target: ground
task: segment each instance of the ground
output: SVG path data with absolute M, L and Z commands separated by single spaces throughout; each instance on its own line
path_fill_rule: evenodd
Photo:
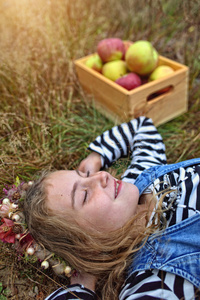
M 63 279 L 56 276 L 49 271 L 46 272 L 42 270 L 38 263 L 33 264 L 28 262 L 22 261 L 24 260 L 19 261 L 17 257 L 16 252 L 12 251 L 9 246 L 6 244 L 2 246 L 2 250 L 0 254 L 0 300 L 12 299 L 15 300 L 29 300 L 33 299 L 42 300 L 61 285 L 68 284 L 69 282 Z

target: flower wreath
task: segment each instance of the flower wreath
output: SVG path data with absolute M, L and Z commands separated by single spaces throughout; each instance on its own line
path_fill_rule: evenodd
M 27 188 L 34 182 L 30 181 L 28 183 L 20 182 L 19 177 L 17 177 L 15 183 L 10 186 L 6 186 L 3 189 L 3 193 L 6 195 L 0 201 L 0 220 L 2 224 L 0 226 L 0 240 L 5 243 L 13 244 L 16 251 L 21 258 L 29 259 L 34 262 L 39 261 L 41 264 L 41 268 L 45 269 L 52 268 L 56 275 L 63 275 L 69 278 L 71 275 L 76 276 L 76 270 L 70 267 L 66 262 L 59 258 L 55 256 L 55 254 L 50 252 L 44 248 L 44 246 L 37 243 L 36 242 L 31 235 L 28 230 L 23 211 L 23 201 L 25 197 Z

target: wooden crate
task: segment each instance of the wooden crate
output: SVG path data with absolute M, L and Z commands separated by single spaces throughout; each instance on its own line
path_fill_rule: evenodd
M 157 126 L 170 120 L 186 112 L 188 108 L 188 67 L 159 55 L 159 64 L 171 66 L 175 71 L 174 73 L 157 80 L 144 84 L 137 88 L 129 91 L 120 86 L 114 82 L 108 79 L 101 74 L 89 68 L 85 64 L 86 61 L 91 55 L 75 60 L 75 67 L 81 85 L 83 89 L 94 97 L 96 107 L 105 115 L 113 120 L 117 123 L 130 120 L 139 116 L 144 115 L 150 117 Z M 167 87 L 171 87 L 167 92 L 159 95 L 155 92 Z

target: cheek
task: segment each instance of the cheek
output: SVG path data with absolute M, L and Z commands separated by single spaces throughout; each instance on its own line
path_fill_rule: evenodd
M 62 195 L 57 195 L 54 197 L 49 197 L 48 201 L 47 202 L 47 207 L 53 211 L 60 214 L 67 214 L 71 215 L 73 214 L 73 210 L 69 202 L 67 197 L 65 197 Z
M 77 216 L 77 220 L 78 224 L 84 228 L 90 229 L 89 228 L 97 229 L 101 229 L 106 224 L 110 222 L 110 216 L 108 216 L 108 212 L 110 211 L 104 204 L 104 203 L 99 204 L 101 205 L 96 205 L 85 207 L 84 211 L 83 211 Z
M 116 225 L 118 222 L 120 213 L 117 209 L 113 207 L 112 203 L 106 203 L 106 205 L 105 206 L 103 202 L 102 205 L 97 208 L 91 219 L 91 221 L 96 228 L 96 229 L 108 231 L 111 230 L 116 227 Z

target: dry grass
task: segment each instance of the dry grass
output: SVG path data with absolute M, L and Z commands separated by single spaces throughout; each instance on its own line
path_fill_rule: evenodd
M 13 183 L 17 175 L 22 179 L 29 180 L 40 168 L 74 168 L 86 154 L 85 150 L 89 142 L 104 130 L 110 127 L 114 124 L 98 113 L 93 106 L 89 104 L 78 83 L 73 64 L 74 60 L 95 51 L 98 40 L 108 37 L 116 37 L 133 40 L 145 39 L 150 40 L 161 54 L 186 65 L 190 66 L 189 95 L 189 112 L 166 124 L 159 127 L 166 144 L 169 162 L 173 162 L 200 156 L 200 42 L 199 37 L 200 27 L 199 16 L 200 4 L 198 0 L 171 0 L 167 1 L 161 0 L 98 0 L 78 0 L 74 1 L 64 0 L 0 0 L 0 7 L 0 142 L 1 151 L 0 158 L 0 189 L 6 183 Z M 44 280 L 38 273 L 32 272 L 29 277 L 33 278 L 43 295 L 50 290 L 41 288 Z M 11 259 L 5 268 L 13 267 L 20 277 L 20 267 L 15 259 Z M 0 260 L 4 266 L 4 258 L 7 250 L 3 248 Z M 117 173 L 125 167 L 121 164 L 117 164 Z M 24 297 L 18 293 L 11 299 L 20 299 Z M 28 274 L 29 266 L 24 265 L 24 272 Z M 29 281 L 31 288 L 35 285 Z

